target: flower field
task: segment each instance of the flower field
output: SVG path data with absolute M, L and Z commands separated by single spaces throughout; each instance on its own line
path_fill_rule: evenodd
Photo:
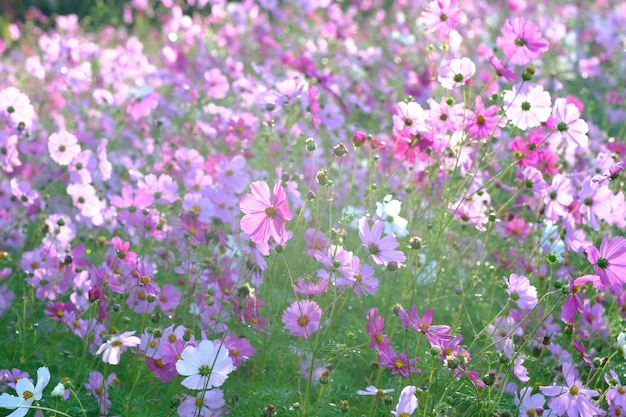
M 626 206 L 624 188 L 626 149 L 626 6 L 621 2 L 414 0 L 267 0 L 231 2 L 203 0 L 131 0 L 115 25 L 89 25 L 74 15 L 49 17 L 32 7 L 23 21 L 0 20 L 0 268 L 0 416 L 78 416 L 283 417 L 626 416 Z

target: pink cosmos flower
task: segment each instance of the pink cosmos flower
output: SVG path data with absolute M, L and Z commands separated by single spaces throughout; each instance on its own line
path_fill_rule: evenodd
M 78 153 L 73 159 L 68 166 L 68 170 L 70 174 L 70 181 L 79 184 L 88 184 L 92 182 L 92 173 L 94 173 L 96 168 L 96 161 L 93 157 L 93 154 L 91 150 L 85 150 Z
M 382 238 L 382 234 L 384 227 L 384 222 L 380 221 L 375 221 L 370 231 L 370 229 L 367 217 L 362 217 L 358 221 L 359 235 L 364 246 L 377 264 L 382 265 L 386 265 L 390 262 L 395 262 L 399 265 L 407 260 L 403 252 L 395 249 L 400 245 L 393 235 L 389 235 Z
M 414 136 L 421 132 L 428 132 L 427 121 L 428 115 L 418 103 L 414 102 L 399 102 L 397 106 L 396 114 L 393 115 L 393 119 L 394 131 L 405 136 Z
M 248 165 L 246 159 L 240 155 L 236 155 L 231 160 L 225 159 L 219 162 L 215 166 L 215 179 L 221 184 L 229 188 L 234 193 L 240 193 L 244 191 L 248 182 Z
M 375 347 L 379 349 L 388 344 L 389 344 L 388 336 L 383 334 L 384 324 L 384 318 L 377 315 L 377 308 L 372 308 L 369 313 L 366 317 L 367 322 L 366 327 L 366 331 L 371 338 L 369 348 Z
M 0 90 L 0 112 L 7 114 L 14 126 L 18 126 L 20 123 L 24 123 L 25 127 L 29 128 L 30 127 L 35 116 L 35 111 L 29 100 L 28 96 L 21 92 L 16 87 L 8 87 Z
M 177 412 L 180 417 L 192 417 L 196 416 L 203 417 L 210 417 L 217 416 L 222 414 L 219 410 L 226 405 L 223 392 L 221 389 L 213 389 L 206 391 L 200 392 L 195 396 L 188 395 L 177 409 Z
M 91 371 L 89 375 L 89 381 L 83 386 L 88 390 L 90 390 L 92 395 L 97 398 L 100 408 L 100 413 L 103 415 L 108 415 L 108 411 L 112 404 L 109 398 L 109 387 L 114 384 L 116 380 L 119 382 L 115 373 L 110 373 L 106 380 L 105 380 L 103 375 L 97 371 Z
M 476 65 L 467 57 L 464 57 L 460 59 L 454 59 L 440 68 L 438 75 L 438 81 L 445 89 L 452 89 L 466 84 L 469 79 L 476 73 Z
M 544 413 L 545 397 L 540 393 L 532 394 L 533 387 L 525 387 L 520 390 L 519 395 L 515 394 L 515 404 L 519 406 L 519 417 L 525 417 L 541 415 L 548 417 L 547 414 L 551 414 L 551 412 Z
M 83 216 L 94 219 L 100 217 L 101 219 L 101 208 L 102 204 L 98 197 L 97 192 L 91 184 L 69 184 L 67 187 L 67 192 L 72 198 L 73 203 L 81 212 Z
M 574 280 L 568 275 L 569 284 L 568 293 L 568 297 L 562 307 L 561 316 L 561 320 L 566 323 L 574 323 L 575 316 L 577 312 L 583 312 L 583 303 L 579 294 L 581 291 L 581 286 L 588 282 L 597 282 L 600 278 L 596 275 L 585 275 Z
M 603 239 L 599 250 L 593 246 L 590 246 L 586 249 L 588 261 L 594 265 L 595 272 L 600 278 L 600 285 L 596 285 L 602 289 L 609 287 L 617 293 L 621 290 L 622 284 L 626 282 L 626 239 L 620 236 L 616 236 L 610 239 L 608 232 Z
M 511 20 L 507 20 L 502 29 L 502 36 L 497 38 L 496 45 L 502 49 L 504 54 L 514 64 L 523 65 L 527 64 L 530 60 L 536 58 L 548 50 L 549 43 L 542 37 L 538 27 L 534 23 L 518 17 Z
M 214 214 L 214 205 L 210 198 L 199 192 L 193 192 L 184 195 L 182 206 L 185 211 L 186 212 L 197 216 L 198 220 L 205 223 L 211 223 L 211 218 Z
M 299 301 L 295 301 L 284 311 L 282 319 L 286 329 L 289 330 L 292 335 L 302 337 L 308 339 L 310 335 L 319 329 L 320 322 L 322 311 L 318 304 L 313 301 L 307 300 L 303 300 Z
M 18 135 L 9 135 L 4 129 L 0 134 L 0 168 L 4 170 L 6 173 L 10 173 L 14 171 L 14 167 L 22 166 L 22 163 L 19 158 L 19 150 L 17 149 Z
M 286 104 L 291 105 L 302 96 L 308 89 L 308 84 L 305 80 L 301 79 L 289 79 L 276 83 L 276 88 L 281 95 L 279 102 L 280 105 L 284 105 Z
M 239 338 L 234 336 L 226 336 L 224 340 L 224 344 L 227 348 L 229 352 L 229 355 L 232 360 L 235 367 L 241 366 L 242 361 L 249 359 L 255 352 L 254 348 L 246 338 L 244 337 Z
M 321 279 L 317 282 L 309 282 L 305 281 L 302 277 L 299 277 L 296 282 L 294 286 L 294 291 L 300 294 L 307 296 L 321 296 L 327 292 L 328 283 L 328 279 Z
M 557 98 L 554 104 L 553 115 L 556 120 L 556 126 L 557 134 L 569 145 L 575 145 L 580 148 L 586 149 L 589 144 L 589 139 L 586 134 L 589 130 L 587 123 L 580 118 L 580 112 L 576 105 L 572 103 L 568 103 L 566 98 Z
M 246 233 L 250 235 L 253 242 L 261 244 L 267 244 L 271 237 L 280 245 L 284 245 L 288 239 L 288 235 L 285 229 L 285 220 L 292 220 L 292 215 L 289 209 L 288 202 L 281 182 L 276 183 L 271 194 L 268 184 L 263 181 L 257 181 L 250 184 L 252 194 L 247 194 L 241 199 L 240 206 L 241 211 L 245 214 L 240 223 L 241 229 Z
M 452 336 L 450 335 L 451 327 L 446 325 L 432 325 L 432 321 L 434 314 L 433 309 L 428 309 L 420 319 L 416 312 L 416 306 L 413 305 L 408 313 L 404 308 L 399 311 L 399 317 L 404 327 L 412 329 L 423 334 L 431 345 L 432 346 L 440 345 L 445 341 L 452 339 Z
M 135 96 L 131 97 L 130 102 L 127 108 L 127 112 L 133 119 L 133 120 L 137 121 L 150 115 L 151 112 L 158 107 L 160 95 L 155 92 L 151 92 L 142 96 Z
M 51 134 L 48 139 L 48 150 L 51 157 L 58 165 L 67 166 L 76 156 L 81 150 L 81 148 L 76 137 L 72 134 L 64 130 L 60 131 L 60 132 Z
M 110 201 L 112 205 L 120 209 L 124 209 L 118 212 L 118 219 L 126 222 L 131 225 L 141 224 L 144 216 L 143 210 L 149 207 L 154 201 L 153 196 L 144 188 L 133 189 L 132 186 L 127 185 L 122 188 L 122 196 L 113 196 Z
M 221 99 L 225 97 L 230 88 L 229 82 L 227 77 L 223 75 L 219 69 L 214 68 L 204 73 L 204 77 L 206 82 L 206 86 L 207 94 L 210 98 L 217 99 Z
M 548 397 L 552 397 L 548 403 L 550 409 L 560 416 L 567 413 L 568 417 L 584 417 L 589 416 L 606 415 L 605 411 L 597 407 L 590 399 L 599 395 L 598 391 L 588 389 L 584 387 L 581 380 L 576 377 L 577 372 L 575 370 L 572 363 L 565 363 L 562 367 L 565 378 L 565 382 L 562 387 L 557 385 L 540 387 L 541 392 Z
M 405 350 L 398 355 L 391 345 L 383 345 L 378 350 L 378 357 L 380 365 L 387 368 L 392 369 L 392 374 L 400 374 L 406 378 L 410 378 L 410 373 L 421 373 L 421 369 L 411 366 L 421 358 L 417 357 L 409 360 L 407 357 L 407 351 Z
M 490 137 L 499 137 L 501 132 L 498 126 L 499 117 L 497 116 L 498 110 L 497 106 L 493 105 L 485 109 L 481 96 L 476 96 L 474 112 L 470 115 L 469 126 L 470 126 L 468 132 L 471 138 L 476 138 L 486 140 Z
M 550 94 L 544 91 L 542 86 L 530 83 L 525 83 L 520 86 L 516 84 L 511 91 L 506 91 L 503 98 L 503 104 L 506 116 L 516 127 L 522 130 L 538 126 L 542 123 L 547 121 L 551 113 L 551 101 Z
M 145 188 L 152 196 L 156 204 L 166 204 L 176 202 L 179 197 L 177 193 L 178 189 L 178 184 L 170 175 L 164 174 L 157 176 L 153 174 L 150 174 L 139 180 L 137 184 L 139 188 Z
M 582 189 L 579 194 L 578 198 L 582 203 L 579 210 L 584 219 L 588 222 L 591 227 L 595 230 L 599 230 L 599 219 L 605 218 L 610 214 L 611 206 L 610 202 L 613 198 L 613 193 L 608 185 L 594 182 L 588 178 L 583 183 Z
M 489 57 L 489 61 L 492 66 L 496 71 L 496 75 L 503 78 L 508 81 L 516 81 L 521 78 L 519 75 L 505 67 L 503 63 L 493 55 Z
M 447 37 L 450 31 L 455 28 L 458 23 L 461 12 L 458 6 L 458 0 L 431 0 L 419 18 L 419 22 L 425 25 L 426 27 L 425 31 L 429 33 L 436 32 L 439 37 Z
M 558 174 L 553 177 L 551 186 L 548 188 L 546 197 L 544 198 L 546 219 L 554 221 L 563 216 L 567 213 L 567 209 L 574 199 L 573 195 L 574 193 L 573 187 L 570 179 L 561 174 Z
M 138 259 L 137 253 L 130 251 L 130 242 L 124 242 L 120 237 L 116 236 L 112 238 L 111 242 L 116 252 L 117 257 L 129 265 L 134 264 L 132 263 Z
M 115 365 L 119 364 L 121 353 L 126 350 L 127 347 L 137 347 L 141 342 L 140 338 L 134 335 L 135 331 L 131 331 L 113 336 L 106 342 L 102 344 L 96 353 L 96 355 L 103 354 L 102 358 L 103 362 Z
M 530 281 L 524 275 L 511 274 L 508 280 L 505 276 L 505 283 L 509 286 L 505 289 L 509 296 L 509 301 L 515 302 L 520 309 L 525 310 L 533 309 L 538 303 L 536 287 L 530 285 Z

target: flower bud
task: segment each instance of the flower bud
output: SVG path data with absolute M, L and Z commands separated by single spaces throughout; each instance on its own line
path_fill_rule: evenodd
M 367 141 L 368 137 L 367 133 L 360 131 L 355 131 L 353 134 L 352 138 L 352 142 L 355 147 L 359 147 L 361 146 Z
M 310 137 L 305 140 L 305 144 L 306 148 L 309 152 L 313 152 L 317 149 L 316 140 Z
M 65 393 L 65 389 L 64 385 L 60 382 L 53 388 L 51 395 L 54 400 L 58 400 L 63 399 Z
M 333 152 L 334 156 L 339 157 L 343 157 L 347 155 L 348 151 L 346 147 L 343 143 L 340 143 L 333 148 Z

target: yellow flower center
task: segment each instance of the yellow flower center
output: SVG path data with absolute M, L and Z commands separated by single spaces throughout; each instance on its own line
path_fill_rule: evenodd
M 34 394 L 31 392 L 27 390 L 25 392 L 24 390 L 23 396 L 22 394 L 24 400 L 27 400 L 33 397 Z
M 276 213 L 276 209 L 273 207 L 269 207 L 265 209 L 265 213 L 268 217 L 272 218 Z
M 309 320 L 306 316 L 300 316 L 297 321 L 299 325 L 304 327 L 305 326 L 308 324 Z
M 578 387 L 574 385 L 575 386 L 570 387 L 569 392 L 570 394 L 575 396 L 577 395 L 579 391 Z

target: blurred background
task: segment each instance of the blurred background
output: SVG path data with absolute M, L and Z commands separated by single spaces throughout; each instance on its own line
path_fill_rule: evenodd
M 111 12 L 116 11 L 121 11 L 123 5 L 130 2 L 130 0 L 0 0 L 0 13 L 8 20 L 18 19 L 23 20 L 28 10 L 32 6 L 37 7 L 44 14 L 49 16 L 53 14 L 57 14 L 64 15 L 73 13 L 82 18 L 95 12 L 101 13 L 111 8 Z

